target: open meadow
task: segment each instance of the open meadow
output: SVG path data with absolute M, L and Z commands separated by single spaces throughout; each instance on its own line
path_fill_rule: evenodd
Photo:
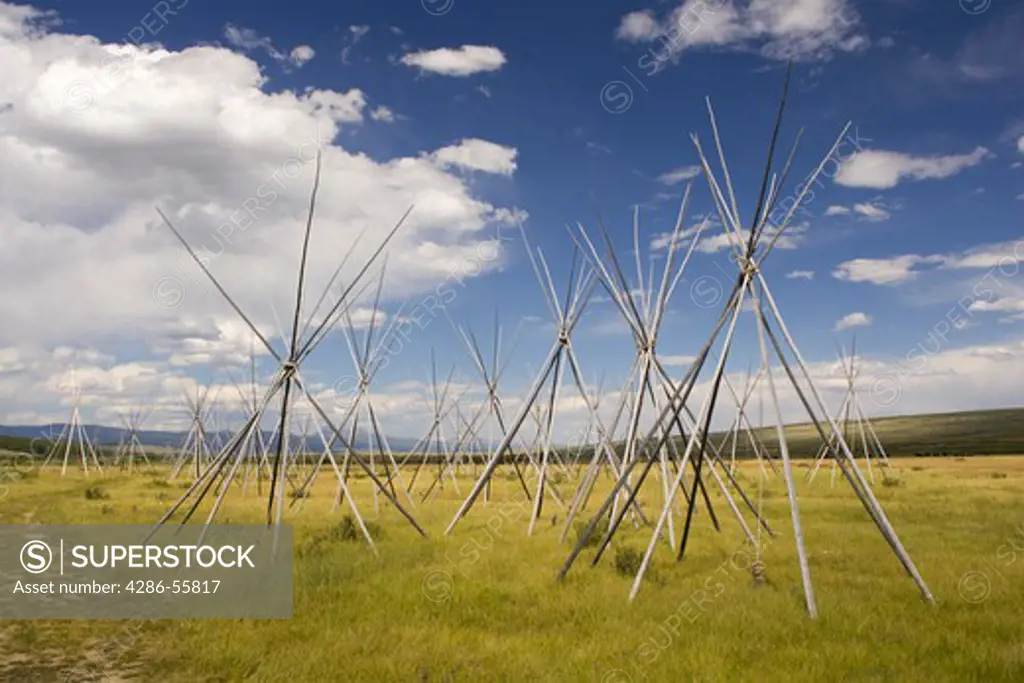
M 876 475 L 875 492 L 936 599 L 935 607 L 925 602 L 843 480 L 830 484 L 827 468 L 809 485 L 804 478 L 809 462 L 796 463 L 799 499 L 820 617 L 816 622 L 806 615 L 782 478 L 763 478 L 763 513 L 778 536 L 762 536 L 765 582 L 755 582 L 750 567 L 755 555 L 716 489 L 709 491 L 722 528 L 716 533 L 706 509 L 698 505 L 687 555 L 680 565 L 664 542 L 635 602 L 627 602 L 633 571 L 623 576 L 615 565 L 631 565 L 628 548 L 644 551 L 651 529 L 626 529 L 594 569 L 589 566 L 594 550 L 588 547 L 562 584 L 554 579 L 576 538 L 575 530 L 559 543 L 566 512 L 547 500 L 541 523 L 530 538 L 525 535 L 531 509 L 510 469 L 497 473 L 490 502 L 481 501 L 448 538 L 442 533 L 473 480 L 468 470 L 460 479 L 461 497 L 449 481 L 436 500 L 417 504 L 416 517 L 431 536 L 424 540 L 382 499 L 376 512 L 369 481 L 354 474 L 354 492 L 378 542 L 379 556 L 373 555 L 342 509 L 332 511 L 334 481 L 324 474 L 308 499 L 285 517 L 295 528 L 294 618 L 275 621 L 25 621 L 0 624 L 0 680 L 315 681 L 477 681 L 481 680 L 624 681 L 1024 681 L 1024 508 L 1024 459 L 1011 457 L 893 458 L 889 476 Z M 183 492 L 181 481 L 167 482 L 167 469 L 128 476 L 110 468 L 103 477 L 52 469 L 25 471 L 0 500 L 0 523 L 151 523 Z M 236 492 L 228 498 L 218 522 L 263 522 L 266 497 Z M 752 495 L 762 478 L 755 462 L 743 462 L 738 477 Z M 648 485 L 639 498 L 648 512 L 659 504 L 659 490 Z M 586 511 L 592 515 L 601 496 L 596 494 Z M 608 491 L 610 478 L 603 476 L 598 491 Z

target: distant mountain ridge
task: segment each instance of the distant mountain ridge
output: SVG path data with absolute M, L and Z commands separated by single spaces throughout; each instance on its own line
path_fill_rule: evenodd
M 38 439 L 46 441 L 58 438 L 66 426 L 64 422 L 44 425 L 0 425 L 0 437 L 11 437 L 31 440 Z M 188 431 L 139 430 L 138 435 L 143 445 L 156 447 L 177 448 L 183 445 L 187 437 Z M 115 446 L 119 444 L 127 431 L 121 428 L 98 425 L 82 425 L 85 432 L 94 443 L 105 446 Z M 417 445 L 418 438 L 384 435 L 390 447 L 394 452 L 407 452 Z M 208 432 L 209 437 L 215 442 L 226 443 L 235 433 L 226 429 L 219 432 Z M 306 439 L 303 450 L 319 452 L 323 447 L 318 435 Z M 354 446 L 361 451 L 369 450 L 371 445 L 365 437 L 358 437 Z M 293 433 L 291 438 L 296 445 L 302 443 L 301 435 Z M 270 432 L 264 431 L 264 439 L 269 444 L 272 437 Z M 426 452 L 434 452 L 435 448 L 425 448 Z
M 1024 455 L 1024 408 L 998 409 L 881 417 L 870 420 L 889 455 L 904 456 L 931 454 L 1013 454 Z M 815 457 L 822 441 L 816 429 L 805 422 L 786 426 L 786 437 L 791 455 L 796 458 Z M 63 423 L 48 425 L 28 425 L 0 426 L 0 439 L 7 437 L 27 440 L 56 438 L 64 427 Z M 141 441 L 147 446 L 177 448 L 185 442 L 187 431 L 139 431 Z M 112 427 L 88 425 L 85 429 L 91 439 L 105 446 L 113 446 L 119 443 L 126 430 Z M 385 435 L 393 452 L 409 452 L 417 444 L 418 438 Z M 776 428 L 770 425 L 753 430 L 764 445 L 776 453 L 778 449 Z M 737 443 L 737 458 L 751 457 L 753 453 L 746 438 Z M 322 445 L 317 436 L 306 439 L 305 452 L 320 452 Z M 361 436 L 354 445 L 359 451 L 368 452 L 370 444 Z M 226 430 L 214 434 L 222 444 L 234 434 Z M 727 433 L 717 432 L 711 435 L 712 442 L 721 443 Z M 475 452 L 489 451 L 486 443 L 469 446 Z M 432 444 L 420 452 L 433 453 L 437 450 Z M 301 435 L 292 434 L 293 443 L 301 443 Z M 23 450 L 28 446 L 24 442 L 13 449 Z M 271 433 L 264 431 L 264 438 L 270 443 Z

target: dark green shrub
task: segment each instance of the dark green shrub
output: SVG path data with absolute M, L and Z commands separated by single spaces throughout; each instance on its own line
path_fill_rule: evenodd
M 599 545 L 602 539 L 609 529 L 609 522 L 607 518 L 602 518 L 596 526 L 593 532 L 584 545 L 584 547 L 595 547 Z M 578 544 L 583 537 L 584 532 L 590 521 L 577 520 L 574 525 L 576 542 Z
M 643 559 L 643 555 L 637 550 L 629 546 L 625 546 L 617 549 L 615 555 L 614 562 L 614 566 L 617 573 L 623 576 L 634 576 L 639 572 Z
M 350 515 L 345 515 L 340 522 L 329 531 L 328 538 L 332 540 L 346 542 L 351 542 L 364 540 L 363 533 L 356 520 Z M 375 541 L 380 539 L 383 535 L 381 526 L 375 522 L 364 520 L 366 528 L 370 535 Z
M 88 500 L 102 500 L 109 499 L 110 495 L 106 490 L 99 486 L 93 486 L 86 489 L 83 496 Z

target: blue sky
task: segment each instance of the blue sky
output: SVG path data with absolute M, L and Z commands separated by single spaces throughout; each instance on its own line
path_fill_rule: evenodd
M 639 205 L 644 266 L 654 238 L 671 230 L 687 179 L 672 183 L 670 174 L 693 177 L 686 228 L 713 208 L 705 181 L 691 169 L 698 162 L 689 133 L 712 145 L 704 97 L 714 105 L 742 215 L 753 211 L 787 57 L 794 58 L 792 90 L 781 139 L 780 165 L 799 127 L 805 128 L 786 196 L 814 169 L 848 121 L 857 149 L 832 166 L 796 220 L 787 249 L 774 250 L 764 270 L 804 355 L 828 379 L 837 336 L 848 344 L 855 330 L 868 385 L 950 320 L 951 331 L 917 379 L 897 378 L 899 401 L 878 400 L 874 412 L 963 409 L 1018 404 L 1024 345 L 1024 276 L 1020 275 L 1024 178 L 1024 75 L 1019 46 L 1024 10 L 1021 3 L 811 0 L 776 3 L 722 0 L 695 2 L 593 2 L 585 12 L 568 3 L 332 3 L 295 0 L 287 5 L 175 0 L 163 21 L 136 2 L 33 3 L 47 18 L 0 3 L 0 32 L 9 55 L 33 54 L 23 78 L 0 90 L 0 135 L 28 141 L 38 149 L 97 150 L 87 163 L 106 168 L 112 130 L 135 130 L 126 103 L 150 76 L 159 92 L 161 74 L 135 69 L 131 89 L 119 86 L 86 113 L 100 123 L 75 135 L 95 135 L 89 145 L 72 139 L 64 120 L 24 117 L 61 60 L 89 60 L 72 36 L 93 36 L 89 51 L 132 42 L 149 25 L 142 49 L 179 53 L 204 45 L 256 63 L 265 80 L 254 87 L 261 107 L 274 108 L 273 94 L 363 93 L 358 113 L 336 115 L 333 146 L 381 165 L 430 156 L 469 139 L 494 143 L 472 162 L 441 163 L 468 200 L 525 213 L 528 238 L 542 250 L 560 287 L 567 278 L 573 248 L 564 225 L 578 221 L 593 231 L 602 215 L 625 262 L 632 263 L 632 206 Z M 80 348 L 108 405 L 136 403 L 174 377 L 224 382 L 223 367 L 239 360 L 225 351 L 227 308 L 216 309 L 214 292 L 194 292 L 159 320 L 132 323 L 128 304 L 115 313 L 102 308 L 109 295 L 63 280 L 79 297 L 81 331 L 5 334 L 10 362 L 1 412 L 5 421 L 41 421 L 60 414 L 58 348 Z M 21 198 L 35 189 L 61 194 L 60 177 L 33 186 L 6 167 L 0 203 L 12 243 L 42 250 L 40 234 L 64 224 L 81 233 L 82 261 L 104 279 L 103 249 L 85 239 L 152 216 L 125 208 L 166 201 L 184 210 L 190 199 L 154 185 L 127 193 L 94 179 L 56 208 Z M 448 311 L 489 346 L 495 308 L 508 334 L 520 324 L 523 338 L 507 374 L 507 392 L 522 394 L 551 343 L 550 318 L 518 237 L 459 292 Z M 692 356 L 703 341 L 720 307 L 703 308 L 690 295 L 694 281 L 734 277 L 728 253 L 707 242 L 696 254 L 669 307 L 658 349 L 666 356 Z M 592 301 L 575 339 L 588 379 L 623 380 L 631 359 L 632 343 L 612 305 Z M 443 376 L 452 362 L 468 380 L 473 372 L 447 322 L 439 317 L 415 333 L 381 376 L 382 394 L 401 394 L 404 382 L 426 380 L 430 349 L 435 347 Z M 177 176 L 204 177 L 179 158 L 158 156 L 187 146 L 194 124 L 186 89 L 159 123 L 160 145 L 141 133 L 110 162 L 171 169 Z M 409 268 L 425 266 L 423 254 L 389 269 L 386 312 L 418 304 L 442 279 Z M 311 379 L 328 388 L 352 366 L 338 336 L 325 343 L 306 367 Z M 459 231 L 424 225 L 418 237 L 470 249 L 502 225 L 492 214 Z M 277 229 L 274 268 L 283 283 L 291 281 L 300 243 L 299 223 Z M 226 249 L 224 283 L 233 292 L 251 284 L 242 241 Z M 162 266 L 157 261 L 126 273 L 116 291 L 149 294 Z M 184 347 L 219 349 L 207 357 L 166 364 L 186 335 L 173 333 L 175 320 L 202 329 Z M 233 61 L 231 75 L 174 72 L 214 91 L 239 73 Z M 29 378 L 54 390 L 30 407 L 17 397 Z M 397 400 L 396 433 L 415 432 L 423 417 L 401 416 L 412 407 Z M 749 335 L 737 351 L 736 371 L 742 374 L 757 352 Z M 343 253 L 314 246 L 313 257 L 328 274 Z M 163 256 L 175 253 L 169 233 L 146 229 Z M 20 284 L 20 291 L 58 292 L 62 280 Z M 327 165 L 323 180 L 326 194 L 349 177 Z M 238 206 L 247 191 L 226 188 L 221 208 Z M 998 288 L 982 298 L 975 287 L 987 276 Z M 308 193 L 308 173 L 289 192 Z M 670 33 L 688 15 L 687 35 Z M 659 72 L 650 74 L 654 54 L 662 55 Z M 391 227 L 377 220 L 371 238 Z M 228 148 L 241 164 L 247 149 Z M 30 222 L 38 232 L 16 240 Z M 151 384 L 121 381 L 142 374 Z M 96 419 L 110 421 L 98 401 Z

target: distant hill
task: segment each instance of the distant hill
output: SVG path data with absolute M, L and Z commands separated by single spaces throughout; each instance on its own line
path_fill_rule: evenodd
M 1024 454 L 1024 408 L 914 415 L 878 418 L 871 421 L 889 456 L 972 454 L 978 455 Z M 36 446 L 37 453 L 50 434 L 60 435 L 64 424 L 38 426 L 0 426 L 0 450 L 29 451 L 33 439 L 38 439 Z M 786 433 L 791 455 L 796 458 L 814 457 L 821 443 L 820 436 L 810 423 L 787 425 Z M 177 448 L 185 441 L 186 432 L 140 431 L 140 438 L 145 445 L 166 448 Z M 118 444 L 124 433 L 122 429 L 103 426 L 86 426 L 85 430 L 94 442 L 108 447 Z M 386 436 L 394 452 L 407 452 L 416 445 L 417 438 Z M 776 429 L 772 426 L 754 430 L 762 442 L 773 451 L 777 449 Z M 736 452 L 739 458 L 751 457 L 752 452 L 746 439 L 742 438 Z M 320 441 L 308 438 L 305 450 L 316 452 L 320 450 Z M 371 445 L 360 437 L 356 445 L 359 450 L 366 451 Z M 713 434 L 713 440 L 718 444 L 727 434 L 721 432 Z M 223 443 L 232 435 L 229 431 L 217 435 Z M 476 451 L 487 450 L 481 444 Z M 270 434 L 265 432 L 265 438 L 270 439 Z M 297 443 L 301 437 L 294 435 Z
M 872 419 L 871 423 L 888 455 L 895 456 L 970 454 L 983 455 L 1024 454 L 1024 408 L 897 416 Z M 821 437 L 810 422 L 786 426 L 786 439 L 793 457 L 814 457 L 820 447 Z M 776 450 L 778 442 L 774 426 L 754 430 L 768 448 Z M 749 457 L 751 452 L 743 440 L 737 451 L 738 457 Z

